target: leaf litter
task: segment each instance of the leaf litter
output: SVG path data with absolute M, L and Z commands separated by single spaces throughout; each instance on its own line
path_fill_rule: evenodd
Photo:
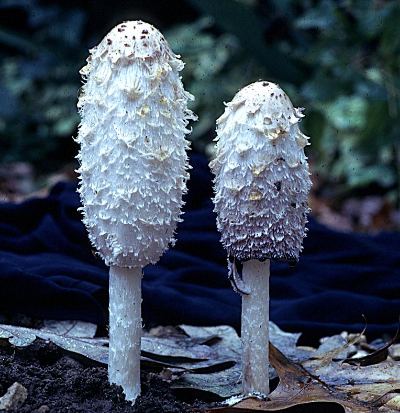
M 209 394 L 216 400 L 229 399 L 208 410 L 214 412 L 275 411 L 312 403 L 334 403 L 343 407 L 346 412 L 400 412 L 400 345 L 396 344 L 398 333 L 393 339 L 379 347 L 367 343 L 364 331 L 359 334 L 344 333 L 322 339 L 318 349 L 296 346 L 300 334 L 284 332 L 272 322 L 270 328 L 270 379 L 279 378 L 279 383 L 273 392 L 264 400 L 253 397 L 240 397 L 241 365 L 241 342 L 235 330 L 228 326 L 202 327 L 183 325 L 176 327 L 159 327 L 143 333 L 141 363 L 144 368 L 152 370 L 171 383 L 171 387 L 179 391 L 191 390 Z M 39 339 L 52 342 L 70 355 L 86 362 L 106 365 L 108 361 L 108 339 L 95 336 L 97 327 L 93 324 L 76 321 L 45 321 L 42 328 L 36 329 L 0 324 L 0 346 L 26 347 Z

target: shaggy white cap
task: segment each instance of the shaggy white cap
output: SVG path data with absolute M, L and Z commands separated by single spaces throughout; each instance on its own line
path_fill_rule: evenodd
M 155 263 L 174 240 L 174 232 L 180 219 L 183 195 L 186 191 L 188 160 L 186 150 L 189 144 L 184 135 L 190 132 L 187 128 L 189 120 L 196 118 L 186 105 L 193 97 L 184 90 L 179 73 L 185 64 L 171 50 L 161 33 L 151 25 L 140 21 L 129 21 L 116 26 L 102 41 L 99 45 L 91 50 L 87 65 L 81 70 L 85 83 L 78 105 L 82 119 L 77 139 L 80 144 L 79 160 L 80 186 L 79 190 L 83 206 L 84 222 L 88 230 L 91 242 L 107 264 L 125 267 L 142 267 L 149 263 Z
M 243 261 L 254 259 L 262 260 L 269 259 L 296 261 L 302 248 L 302 242 L 305 235 L 308 209 L 307 199 L 311 184 L 304 148 L 308 143 L 308 137 L 301 133 L 298 123 L 303 116 L 301 109 L 294 108 L 289 98 L 278 85 L 262 81 L 251 84 L 239 91 L 231 102 L 227 104 L 224 114 L 217 120 L 216 158 L 209 164 L 215 176 L 215 210 L 217 214 L 217 226 L 222 235 L 221 240 L 229 255 Z

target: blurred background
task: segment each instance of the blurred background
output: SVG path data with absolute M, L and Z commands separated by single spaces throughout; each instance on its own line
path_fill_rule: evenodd
M 224 110 L 223 101 L 230 101 L 238 89 L 251 82 L 261 79 L 279 82 L 295 104 L 306 108 L 302 129 L 311 138 L 312 146 L 307 149 L 313 173 L 314 186 L 311 204 L 315 216 L 324 223 L 340 230 L 374 232 L 380 230 L 399 230 L 400 224 L 400 2 L 379 0 L 156 0 L 114 1 L 96 0 L 0 0 L 0 197 L 2 201 L 19 201 L 32 196 L 44 196 L 52 185 L 59 180 L 76 179 L 74 171 L 77 148 L 73 140 L 79 120 L 76 108 L 77 97 L 81 82 L 78 71 L 84 65 L 89 49 L 97 44 L 113 26 L 124 20 L 141 19 L 152 23 L 163 32 L 175 52 L 181 54 L 186 64 L 182 77 L 186 88 L 197 97 L 191 108 L 200 116 L 191 136 L 194 150 L 212 156 L 215 120 Z

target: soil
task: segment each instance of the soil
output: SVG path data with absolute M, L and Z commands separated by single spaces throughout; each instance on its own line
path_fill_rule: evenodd
M 18 409 L 18 413 L 121 413 L 130 412 L 156 413 L 165 412 L 176 413 L 201 412 L 205 410 L 200 407 L 201 402 L 188 403 L 178 399 L 166 383 L 153 373 L 142 371 L 142 393 L 134 406 L 124 400 L 122 389 L 118 386 L 108 384 L 106 368 L 101 366 L 89 366 L 67 355 L 59 348 L 51 343 L 38 340 L 30 346 L 22 349 L 9 348 L 0 348 L 0 395 L 5 394 L 8 388 L 15 382 L 22 384 L 28 391 L 28 397 L 23 406 Z

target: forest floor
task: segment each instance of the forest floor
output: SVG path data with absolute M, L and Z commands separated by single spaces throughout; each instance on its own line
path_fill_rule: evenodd
M 38 339 L 32 344 L 24 348 L 0 346 L 0 396 L 3 396 L 14 383 L 18 383 L 26 389 L 27 395 L 19 406 L 9 410 L 20 413 L 114 413 L 159 413 L 163 412 L 170 413 L 203 412 L 204 403 L 187 398 L 179 398 L 170 388 L 168 382 L 164 381 L 155 373 L 142 369 L 141 377 L 142 393 L 133 407 L 131 403 L 125 401 L 121 387 L 108 384 L 107 368 L 96 363 L 91 363 L 86 359 L 79 360 L 69 355 L 53 343 Z M 0 316 L 0 322 L 31 328 L 41 328 L 42 321 L 20 315 L 6 316 Z
M 3 337 L 0 341 L 0 411 L 23 413 L 160 413 L 206 413 L 222 409 L 222 399 L 215 394 L 190 387 L 172 388 L 173 381 L 164 370 L 151 369 L 144 364 L 141 368 L 141 394 L 133 405 L 125 400 L 121 386 L 109 385 L 106 365 L 75 352 L 70 352 L 48 340 L 37 338 L 28 345 L 12 345 Z M 46 322 L 19 314 L 9 315 L 0 314 L 0 326 L 4 321 L 7 325 L 38 332 L 45 326 Z M 318 412 L 335 413 L 344 411 L 340 405 L 331 403 L 321 403 L 317 401 L 310 404 L 294 406 L 281 411 L 289 413 L 305 412 L 310 413 Z M 271 392 L 278 386 L 278 378 L 270 380 Z M 15 337 L 22 339 L 27 332 L 15 330 Z M 224 413 L 232 411 L 226 407 L 223 409 Z M 238 409 L 238 413 L 248 410 Z M 287 339 L 287 334 L 282 336 Z
M 193 398 L 186 391 L 184 397 L 175 391 L 155 373 L 142 371 L 141 377 L 142 393 L 134 405 L 124 400 L 122 388 L 108 383 L 107 374 L 107 368 L 103 366 L 90 366 L 66 355 L 60 348 L 53 344 L 38 339 L 34 344 L 17 350 L 10 348 L 0 348 L 0 395 L 5 394 L 8 388 L 18 382 L 26 392 L 25 400 L 19 405 L 6 411 L 22 413 L 154 413 L 205 413 L 217 403 Z M 319 412 L 332 413 L 345 412 L 341 406 L 327 403 L 316 403 L 306 406 L 296 406 L 283 410 L 288 413 L 315 413 Z
M 27 396 L 22 405 L 12 410 L 22 413 L 101 413 L 166 412 L 175 413 L 201 411 L 199 403 L 190 404 L 178 399 L 170 390 L 168 384 L 154 374 L 143 371 L 141 379 L 142 385 L 142 394 L 138 399 L 135 406 L 125 401 L 121 387 L 114 385 L 109 385 L 107 377 L 107 369 L 102 366 L 88 366 L 75 359 L 63 354 L 59 347 L 39 340 L 30 346 L 16 351 L 0 348 L 0 394 L 5 394 L 8 388 L 16 382 L 22 385 L 27 391 Z

